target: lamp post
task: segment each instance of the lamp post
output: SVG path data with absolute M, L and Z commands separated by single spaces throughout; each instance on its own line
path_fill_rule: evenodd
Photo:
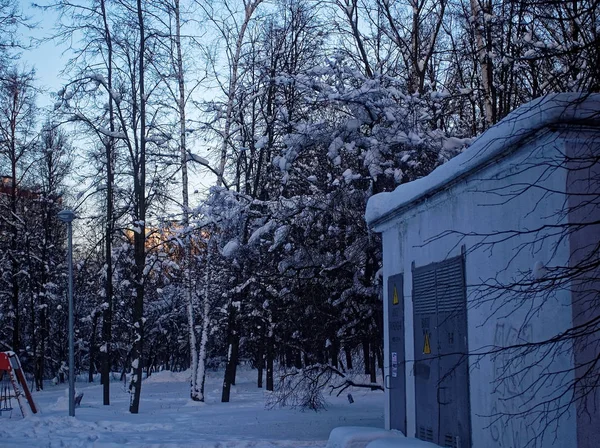
M 67 256 L 68 270 L 68 323 L 69 345 L 69 416 L 75 416 L 74 401 L 75 396 L 74 383 L 74 343 L 73 320 L 73 274 L 72 251 L 72 222 L 75 217 L 75 213 L 70 210 L 63 210 L 57 214 L 59 219 L 67 224 L 68 236 L 68 252 Z

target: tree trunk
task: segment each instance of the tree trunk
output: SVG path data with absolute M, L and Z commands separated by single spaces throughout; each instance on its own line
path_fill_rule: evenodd
M 267 337 L 266 366 L 266 390 L 270 391 L 274 391 L 274 381 L 273 376 L 274 364 L 273 342 L 272 337 Z
M 351 350 L 349 347 L 345 346 L 344 349 L 346 360 L 346 366 L 348 370 L 352 370 L 353 368 L 353 363 Z
M 480 5 L 479 0 L 471 0 L 472 25 L 474 29 L 475 36 L 478 53 L 478 58 L 481 70 L 481 80 L 484 99 L 484 113 L 486 129 L 492 126 L 495 122 L 495 90 L 493 84 L 493 71 L 492 60 L 489 51 L 491 48 L 491 41 L 485 39 L 484 34 L 485 30 L 489 30 L 489 26 L 484 19 L 484 15 Z
M 299 350 L 295 350 L 295 354 L 294 365 L 297 369 L 301 369 L 302 367 L 302 362 L 301 351 Z
M 37 355 L 35 377 L 37 391 L 43 390 L 43 381 L 45 366 L 45 359 L 48 335 L 49 335 L 49 324 L 47 310 L 47 301 L 46 286 L 48 279 L 48 245 L 51 241 L 50 236 L 50 217 L 48 211 L 45 209 L 44 222 L 44 234 L 45 240 L 43 246 L 42 258 L 43 262 L 41 274 L 40 289 L 40 306 L 39 317 L 40 337 L 39 350 Z
M 224 378 L 221 402 L 230 402 L 230 394 L 231 386 L 234 382 L 235 366 L 237 362 L 236 355 L 237 357 L 236 348 L 235 349 L 237 336 L 236 331 L 236 308 L 230 302 L 228 313 L 227 340 L 227 361 Z
M 151 376 L 153 370 L 156 364 L 156 356 L 154 356 L 151 362 L 149 362 L 146 368 L 146 376 L 147 378 Z M 153 352 L 154 352 L 154 350 L 150 351 Z
M 18 276 L 20 269 L 17 253 L 18 249 L 18 231 L 16 219 L 11 219 L 11 278 L 11 306 L 10 310 L 13 314 L 13 319 L 12 350 L 19 355 L 20 343 L 20 313 Z M 13 156 L 11 162 L 11 172 L 12 180 L 10 201 L 11 199 L 11 211 L 13 216 L 17 217 L 17 204 L 16 177 L 17 173 L 16 148 L 16 124 L 11 123 L 11 153 Z
M 144 281 L 144 273 L 146 257 L 145 248 L 145 236 L 146 202 L 145 186 L 146 118 L 145 67 L 145 39 L 144 18 L 141 0 L 137 0 L 137 11 L 139 31 L 139 108 L 140 135 L 139 140 L 139 157 L 133 161 L 134 167 L 134 189 L 136 212 L 136 221 L 134 225 L 137 229 L 134 233 L 135 292 L 135 300 L 133 312 L 134 334 L 134 342 L 132 352 L 132 363 L 133 373 L 130 386 L 131 393 L 130 412 L 136 415 L 139 411 L 143 368 L 143 341 Z
M 239 361 L 239 350 L 240 338 L 237 328 L 233 339 L 232 362 L 232 366 L 231 385 L 236 385 L 237 368 Z
M 94 373 L 94 369 L 96 349 L 96 336 L 98 320 L 99 313 L 94 312 L 92 323 L 92 329 L 90 341 L 89 352 L 89 363 L 88 382 L 93 384 L 94 379 L 93 377 Z
M 111 359 L 112 322 L 113 306 L 113 280 L 112 251 L 113 221 L 114 217 L 113 206 L 113 194 L 114 178 L 113 163 L 115 142 L 113 137 L 109 137 L 105 143 L 105 157 L 107 178 L 106 183 L 106 202 L 105 249 L 105 257 L 106 275 L 104 287 L 106 304 L 103 311 L 101 358 L 101 382 L 103 386 L 103 405 L 110 405 L 110 381 Z M 115 132 L 113 88 L 112 70 L 113 56 L 112 38 L 110 32 L 107 17 L 105 0 L 100 0 L 104 29 L 104 36 L 107 48 L 107 81 L 109 92 L 109 126 L 111 133 Z
M 30 325 L 31 327 L 30 346 L 35 358 L 35 354 L 37 353 L 38 349 L 36 319 L 35 320 L 36 314 L 35 312 L 36 308 L 36 296 L 39 296 L 39 294 L 36 295 L 33 291 L 30 291 L 29 310 Z M 26 259 L 31 259 L 31 242 L 28 234 L 26 232 Z
M 211 278 L 211 258 L 212 250 L 211 246 L 212 242 L 209 240 L 207 247 L 207 252 L 205 272 L 205 281 L 203 295 L 202 328 L 198 359 L 198 367 L 196 373 L 197 377 L 196 384 L 199 385 L 199 401 L 204 402 L 205 400 L 205 380 L 207 348 L 209 334 L 210 314 L 210 299 L 209 294 Z
M 294 364 L 294 354 L 293 350 L 290 346 L 286 346 L 285 349 L 285 364 L 286 368 L 291 368 Z
M 358 17 L 358 0 L 347 0 L 342 8 L 347 17 L 352 30 L 353 38 L 360 55 L 360 59 L 363 65 L 366 77 L 370 78 L 373 76 L 369 61 L 363 42 L 363 38 L 359 30 Z
M 376 383 L 377 381 L 376 357 L 376 349 L 375 347 L 371 347 L 370 355 L 368 365 L 369 363 L 370 381 L 372 383 Z
M 265 343 L 264 332 L 263 328 L 261 326 L 261 336 L 259 342 L 257 357 L 257 368 L 258 372 L 257 385 L 258 389 L 263 387 L 263 382 L 264 360 L 264 347 Z
M 193 296 L 191 274 L 191 236 L 189 226 L 189 202 L 186 137 L 185 88 L 181 38 L 180 0 L 174 0 L 176 60 L 174 64 L 178 83 L 177 111 L 179 116 L 179 131 L 180 159 L 182 179 L 182 222 L 185 234 L 184 243 L 184 285 L 187 307 L 188 329 L 189 335 L 191 373 L 190 398 L 194 401 L 201 401 L 201 395 L 198 385 L 198 351 L 195 327 Z
M 339 345 L 339 341 L 336 339 L 334 339 L 330 347 L 331 363 L 332 366 L 337 369 L 339 364 L 338 361 L 340 348 Z
M 369 343 L 367 339 L 364 339 L 362 343 L 363 348 L 364 370 L 365 375 L 369 375 L 371 374 L 370 361 L 370 356 Z

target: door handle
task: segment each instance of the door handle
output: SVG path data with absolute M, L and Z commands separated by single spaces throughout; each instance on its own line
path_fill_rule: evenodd
M 387 389 L 391 389 L 391 385 L 390 376 L 389 374 L 385 376 L 384 381 L 384 387 Z

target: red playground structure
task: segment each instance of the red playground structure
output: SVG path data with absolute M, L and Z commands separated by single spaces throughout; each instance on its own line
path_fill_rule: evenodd
M 12 411 L 12 399 L 15 398 L 24 417 L 29 414 L 23 402 L 26 399 L 32 412 L 35 415 L 38 411 L 30 392 L 25 379 L 18 356 L 12 351 L 6 352 L 0 352 L 0 414 L 4 411 Z

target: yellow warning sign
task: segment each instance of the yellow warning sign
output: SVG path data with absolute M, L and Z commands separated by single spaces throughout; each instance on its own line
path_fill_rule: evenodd
M 392 304 L 394 305 L 398 305 L 399 304 L 399 300 L 397 291 L 396 287 L 394 287 L 393 300 Z
M 430 345 L 429 336 L 428 332 L 425 332 L 425 339 L 424 343 L 423 354 L 431 354 L 431 349 Z

